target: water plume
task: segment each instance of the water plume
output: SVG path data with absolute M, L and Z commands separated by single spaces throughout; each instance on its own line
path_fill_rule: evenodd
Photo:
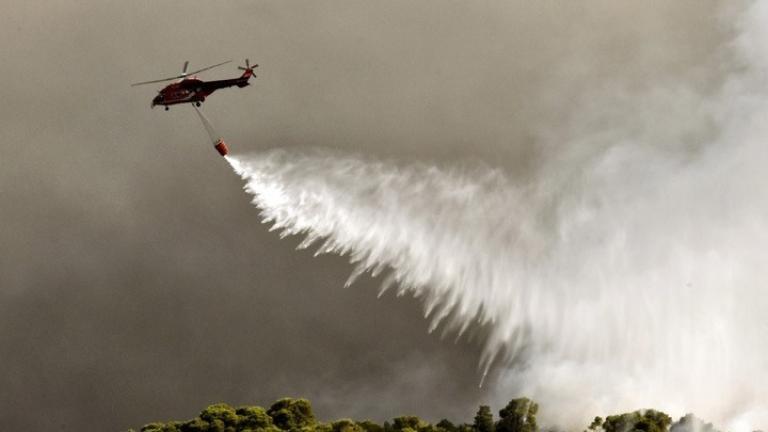
M 380 160 L 325 150 L 275 150 L 254 155 L 228 158 L 268 224 L 283 235 L 304 235 L 300 247 L 314 246 L 318 253 L 344 253 L 356 265 L 349 282 L 366 271 L 384 275 L 383 288 L 418 297 L 423 304 L 431 328 L 458 335 L 477 324 L 486 325 L 489 333 L 480 361 L 484 371 L 493 363 L 505 368 L 497 388 L 498 404 L 521 393 L 541 401 L 546 422 L 568 428 L 584 427 L 591 416 L 652 407 L 678 416 L 691 411 L 733 431 L 768 425 L 768 292 L 765 287 L 765 269 L 768 262 L 768 234 L 764 220 L 768 207 L 765 167 L 768 162 L 768 116 L 766 66 L 768 38 L 762 37 L 768 15 L 766 3 L 754 3 L 738 21 L 740 33 L 730 49 L 737 67 L 718 91 L 703 94 L 682 83 L 665 83 L 640 95 L 611 91 L 609 96 L 596 95 L 560 134 L 542 134 L 546 157 L 532 175 L 521 178 L 482 164 L 443 165 Z

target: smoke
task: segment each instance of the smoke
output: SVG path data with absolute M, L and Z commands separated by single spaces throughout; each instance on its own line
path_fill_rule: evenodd
M 731 74 L 716 91 L 702 91 L 686 82 L 664 82 L 651 89 L 608 88 L 591 93 L 560 131 L 541 131 L 542 162 L 526 177 L 479 163 L 434 164 L 382 161 L 325 150 L 276 150 L 246 157 L 228 158 L 268 224 L 283 235 L 305 235 L 300 247 L 316 247 L 318 253 L 346 254 L 356 266 L 349 282 L 366 271 L 383 276 L 383 287 L 422 300 L 431 328 L 456 336 L 480 323 L 489 329 L 481 363 L 484 370 L 495 364 L 504 369 L 498 389 L 498 403 L 522 393 L 541 402 L 546 423 L 573 428 L 586 426 L 590 416 L 644 408 L 659 408 L 677 416 L 691 411 L 733 431 L 768 425 L 768 295 L 765 286 L 768 239 L 763 217 L 768 213 L 768 189 L 764 181 L 767 158 L 768 117 L 766 68 L 768 4 L 756 2 L 736 20 L 739 34 L 730 47 Z

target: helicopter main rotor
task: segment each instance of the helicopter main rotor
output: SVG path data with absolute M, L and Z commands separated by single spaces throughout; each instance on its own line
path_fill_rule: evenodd
M 187 77 L 189 75 L 194 75 L 201 72 L 206 71 L 211 69 L 231 62 L 232 60 L 227 61 L 210 66 L 191 72 L 187 72 L 189 61 L 185 61 L 182 72 L 181 74 L 173 77 L 165 78 L 161 79 L 142 82 L 131 84 L 131 86 L 135 86 L 156 83 L 174 80 Z

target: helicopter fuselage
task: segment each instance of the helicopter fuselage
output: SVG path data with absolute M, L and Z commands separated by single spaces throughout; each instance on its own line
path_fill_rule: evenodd
M 194 103 L 198 105 L 205 101 L 206 97 L 219 89 L 235 86 L 240 87 L 244 87 L 249 85 L 249 80 L 253 73 L 252 69 L 248 68 L 240 77 L 231 79 L 208 81 L 203 81 L 195 77 L 186 77 L 168 85 L 159 91 L 158 94 L 152 101 L 151 107 L 153 108 L 158 105 L 165 106 L 168 110 L 168 106 L 177 104 L 188 103 Z

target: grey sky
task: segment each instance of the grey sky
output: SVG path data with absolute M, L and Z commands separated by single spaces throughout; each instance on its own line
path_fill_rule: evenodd
M 541 134 L 567 133 L 564 124 L 590 94 L 613 86 L 640 93 L 652 83 L 684 77 L 706 89 L 719 75 L 718 51 L 729 35 L 722 23 L 721 1 L 705 0 L 618 2 L 608 0 L 475 2 L 445 1 L 93 1 L 9 2 L 0 5 L 0 75 L 3 79 L 0 136 L 0 422 L 6 430 L 118 430 L 156 420 L 191 417 L 208 403 L 266 404 L 283 395 L 310 397 L 322 419 L 346 416 L 381 419 L 404 413 L 469 421 L 478 403 L 487 400 L 494 386 L 478 389 L 477 344 L 463 339 L 456 343 L 429 334 L 416 301 L 388 296 L 376 300 L 377 281 L 362 279 L 349 289 L 341 288 L 352 268 L 340 257 L 313 257 L 310 251 L 293 251 L 298 239 L 280 240 L 261 223 L 238 179 L 212 149 L 191 107 L 149 110 L 156 86 L 129 88 L 129 83 L 177 74 L 186 59 L 195 68 L 230 59 L 238 63 L 247 57 L 261 65 L 252 87 L 219 91 L 203 107 L 236 154 L 277 146 L 320 146 L 405 160 L 455 162 L 479 160 L 524 176 L 550 148 L 540 146 Z M 205 74 L 204 78 L 230 77 L 238 72 L 230 64 Z

